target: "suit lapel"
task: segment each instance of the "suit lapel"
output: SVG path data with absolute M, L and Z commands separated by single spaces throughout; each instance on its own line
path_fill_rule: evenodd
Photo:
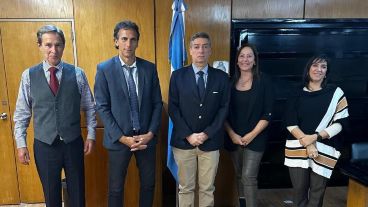
M 136 60 L 137 71 L 138 77 L 138 96 L 139 108 L 141 105 L 143 93 L 143 90 L 145 82 L 145 73 L 144 66 L 138 57 Z
M 114 69 L 113 67 L 114 73 L 112 73 L 117 75 L 117 77 L 120 77 L 121 83 L 122 88 L 125 96 L 128 97 L 129 97 L 129 94 L 127 84 L 124 73 L 122 68 L 121 63 L 118 56 L 117 55 L 114 59 Z

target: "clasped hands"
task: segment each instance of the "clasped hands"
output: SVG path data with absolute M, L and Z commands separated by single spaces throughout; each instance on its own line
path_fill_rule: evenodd
M 147 148 L 147 144 L 153 137 L 153 133 L 151 132 L 147 132 L 149 133 L 139 135 L 131 136 L 122 136 L 118 141 L 126 145 L 133 151 L 143 150 Z
M 246 134 L 242 137 L 239 135 L 235 133 L 233 133 L 230 137 L 233 143 L 239 145 L 243 146 L 247 146 L 254 138 L 253 134 L 251 132 Z
M 187 137 L 186 138 L 191 145 L 195 147 L 199 146 L 199 145 L 204 143 L 208 138 L 208 135 L 206 133 L 202 132 L 200 133 L 194 133 Z
M 307 148 L 307 153 L 308 157 L 313 158 L 319 157 L 318 156 L 318 151 L 315 145 L 315 143 L 317 139 L 317 135 L 316 134 L 312 134 L 310 135 L 306 135 L 299 139 L 300 144 Z

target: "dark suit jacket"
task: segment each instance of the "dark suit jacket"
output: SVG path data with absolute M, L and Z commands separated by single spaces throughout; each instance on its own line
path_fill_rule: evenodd
M 116 150 L 121 149 L 125 146 L 119 142 L 120 137 L 124 135 L 129 136 L 133 135 L 130 113 L 129 95 L 128 88 L 122 67 L 118 55 L 106 61 L 99 64 L 98 63 L 94 89 L 97 111 L 104 124 L 104 145 L 107 149 Z M 145 60 L 136 57 L 136 61 L 138 76 L 138 92 L 140 107 L 140 111 L 139 116 L 141 129 L 139 134 L 144 134 L 150 131 L 157 135 L 161 120 L 162 104 L 162 100 L 159 82 L 158 75 L 154 64 Z M 156 137 L 147 144 L 150 146 L 156 143 Z
M 220 149 L 223 145 L 224 128 L 223 127 L 224 121 L 227 115 L 229 100 L 229 84 L 228 75 L 223 71 L 209 67 L 205 95 L 202 101 L 199 96 L 194 72 L 192 66 L 188 66 L 173 72 L 170 80 L 169 97 L 169 104 L 168 106 L 169 114 L 173 122 L 173 130 L 171 140 L 171 146 L 182 149 L 193 149 L 194 147 L 188 142 L 186 138 L 193 133 L 205 132 L 209 138 L 198 148 L 204 151 L 212 151 Z

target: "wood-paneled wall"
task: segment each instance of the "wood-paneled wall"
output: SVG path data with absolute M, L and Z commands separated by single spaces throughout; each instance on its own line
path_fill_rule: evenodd
M 232 9 L 232 18 L 236 19 L 245 18 L 367 18 L 368 2 L 364 0 L 352 0 L 348 1 L 344 0 L 280 0 L 276 1 L 270 0 L 233 0 Z
M 368 18 L 368 1 L 364 0 L 348 0 L 350 1 L 344 0 L 305 0 L 305 18 Z
M 1 0 L 0 7 L 0 18 L 33 18 L 31 19 L 40 18 L 73 18 L 73 0 L 54 0 L 50 1 L 30 0 Z
M 303 18 L 304 0 L 276 0 L 278 1 L 272 0 L 233 0 L 232 13 L 232 19 L 251 18 Z
M 136 22 L 140 27 L 141 37 L 136 55 L 157 63 L 164 104 L 167 105 L 170 74 L 170 66 L 168 60 L 168 42 L 172 12 L 171 7 L 172 0 L 151 0 L 139 1 L 117 0 L 59 0 L 49 1 L 27 0 L 0 0 L 0 19 L 15 18 L 53 18 L 57 19 L 70 18 L 74 19 L 78 63 L 86 72 L 90 84 L 93 88 L 96 69 L 96 64 L 117 54 L 113 42 L 113 29 L 118 20 L 129 19 Z M 192 34 L 199 31 L 204 31 L 209 33 L 212 39 L 212 52 L 210 63 L 216 60 L 230 60 L 230 26 L 231 18 L 363 18 L 367 17 L 368 4 L 366 0 L 280 0 L 276 2 L 271 0 L 213 0 L 209 1 L 185 0 L 188 6 L 186 14 L 186 43 L 189 44 L 189 39 Z M 94 154 L 86 159 L 87 203 L 91 205 L 104 206 L 106 202 L 107 182 L 103 180 L 101 185 L 92 184 L 102 179 L 107 179 L 107 155 L 102 146 L 102 127 L 98 132 L 97 148 Z M 232 204 L 234 184 L 229 187 L 229 175 L 233 175 L 231 162 L 227 154 L 223 153 L 217 178 L 216 197 L 225 197 L 224 201 L 217 200 L 216 205 L 224 206 Z M 162 172 L 165 153 L 165 145 L 160 142 L 158 146 L 157 185 L 155 206 L 162 206 L 161 199 L 162 182 L 160 177 Z M 161 141 L 166 140 L 167 122 L 168 117 L 164 116 L 161 132 Z M 138 173 L 132 163 L 130 173 Z M 132 202 L 136 202 L 136 197 L 134 197 Z M 137 185 L 129 183 L 126 185 Z

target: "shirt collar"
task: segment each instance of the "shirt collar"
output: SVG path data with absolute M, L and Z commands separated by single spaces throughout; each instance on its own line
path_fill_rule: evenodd
M 192 63 L 192 67 L 195 74 L 197 74 L 197 72 L 202 71 L 203 71 L 206 76 L 208 73 L 208 65 L 207 65 L 202 69 L 201 70 L 193 64 Z
M 42 63 L 43 65 L 43 69 L 45 72 L 49 70 L 49 68 L 54 67 L 58 69 L 60 72 L 63 68 L 63 63 L 61 60 L 59 64 L 55 66 L 51 66 L 45 59 Z
M 125 65 L 129 67 L 137 68 L 136 64 L 136 60 L 134 61 L 132 65 L 127 65 L 120 57 L 119 55 L 119 59 L 121 63 L 121 66 L 125 66 Z

